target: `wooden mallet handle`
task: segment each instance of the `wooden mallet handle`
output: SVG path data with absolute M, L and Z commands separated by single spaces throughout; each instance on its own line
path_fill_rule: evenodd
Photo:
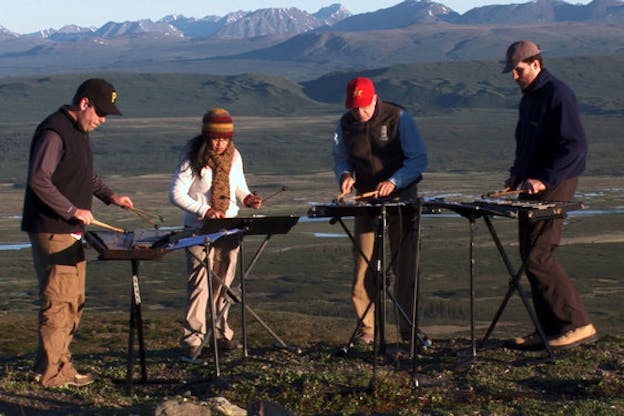
M 518 190 L 504 189 L 506 190 L 502 190 L 489 192 L 483 195 L 483 197 L 488 198 L 495 198 L 503 196 L 514 195 L 524 193 L 527 191 L 523 190 Z
M 127 231 L 123 229 L 112 226 L 102 222 L 94 219 L 91 223 L 92 224 L 96 226 L 110 230 L 121 233 L 126 233 Z

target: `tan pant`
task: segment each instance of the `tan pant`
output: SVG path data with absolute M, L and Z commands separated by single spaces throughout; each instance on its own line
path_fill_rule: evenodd
M 366 215 L 355 216 L 354 223 L 354 269 L 352 289 L 352 301 L 357 318 L 362 322 L 362 333 L 372 335 L 374 331 L 375 317 L 374 297 L 375 293 L 375 282 L 377 278 L 375 267 L 370 267 L 367 261 L 360 253 L 358 246 L 367 259 L 373 259 L 375 255 L 375 234 L 377 230 L 377 220 Z M 415 257 L 417 246 L 412 229 L 413 224 L 410 218 L 397 215 L 387 215 L 387 233 L 390 243 L 390 253 L 386 262 L 394 261 L 392 269 L 395 275 L 394 288 L 394 295 L 399 306 L 411 320 L 415 266 Z M 410 334 L 411 327 L 399 312 L 399 329 L 402 335 Z M 364 317 L 364 312 L 371 305 Z M 375 265 L 375 259 L 370 264 Z
M 200 346 L 207 332 L 207 309 L 209 296 L 208 289 L 208 275 L 204 266 L 194 257 L 196 256 L 203 261 L 206 257 L 205 248 L 201 246 L 193 246 L 186 250 L 188 276 L 186 305 L 184 321 L 184 332 L 182 342 L 183 346 Z M 219 239 L 211 245 L 208 255 L 208 264 L 213 274 L 212 287 L 216 314 L 215 331 L 216 338 L 232 339 L 234 334 L 227 321 L 229 310 L 231 303 L 227 300 L 226 289 L 216 276 L 220 277 L 224 284 L 230 287 L 236 275 L 236 266 L 239 247 L 239 241 L 237 237 L 226 237 Z
M 38 278 L 40 305 L 38 330 L 39 334 L 39 345 L 34 367 L 35 372 L 42 374 L 41 384 L 45 385 L 62 371 L 73 371 L 69 346 L 78 327 L 84 307 L 85 301 L 86 264 L 82 250 L 81 243 L 69 234 L 28 233 L 32 246 L 33 263 Z

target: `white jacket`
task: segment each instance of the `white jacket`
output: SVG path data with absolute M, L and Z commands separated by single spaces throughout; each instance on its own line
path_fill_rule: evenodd
M 212 169 L 207 166 L 202 169 L 200 178 L 193 173 L 188 158 L 184 158 L 178 165 L 171 181 L 169 192 L 169 199 L 172 204 L 184 210 L 183 222 L 185 226 L 195 227 L 200 224 L 205 214 L 210 208 L 212 177 Z M 226 218 L 234 217 L 238 214 L 239 208 L 235 201 L 243 202 L 244 198 L 251 193 L 245 180 L 242 157 L 236 149 L 229 177 L 230 187 L 229 205 L 225 213 Z

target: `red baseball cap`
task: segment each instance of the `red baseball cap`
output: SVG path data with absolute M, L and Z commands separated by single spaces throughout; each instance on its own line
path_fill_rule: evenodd
M 345 107 L 348 109 L 365 107 L 370 105 L 376 93 L 374 85 L 371 79 L 363 77 L 358 77 L 351 80 L 348 84 L 346 90 Z

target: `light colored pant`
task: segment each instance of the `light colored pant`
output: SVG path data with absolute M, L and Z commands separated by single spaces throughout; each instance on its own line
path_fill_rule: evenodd
M 375 268 L 375 234 L 377 230 L 377 222 L 376 217 L 362 215 L 354 217 L 354 267 L 352 289 L 352 301 L 357 318 L 362 322 L 361 330 L 364 334 L 372 335 L 374 331 L 375 317 L 375 309 L 374 300 L 377 275 Z M 411 217 L 395 215 L 387 215 L 387 234 L 390 244 L 390 255 L 386 257 L 387 262 L 386 267 L 393 261 L 392 269 L 395 275 L 394 288 L 394 295 L 398 304 L 411 320 L 415 271 L 415 257 L 417 246 L 412 229 L 413 225 Z M 402 335 L 410 335 L 411 327 L 399 312 L 399 329 Z M 370 268 L 367 261 L 360 253 L 358 246 L 367 259 L 373 259 Z M 364 317 L 364 312 L 371 305 Z
M 195 347 L 201 344 L 207 332 L 208 301 L 209 297 L 208 286 L 208 274 L 203 263 L 206 257 L 204 246 L 194 246 L 186 249 L 188 279 L 186 304 L 184 320 L 184 330 L 182 342 L 183 346 Z M 217 339 L 224 338 L 229 340 L 233 338 L 234 332 L 229 326 L 227 320 L 231 304 L 227 299 L 226 289 L 221 282 L 230 287 L 236 275 L 236 266 L 239 247 L 239 239 L 235 236 L 227 236 L 219 239 L 211 245 L 208 254 L 208 264 L 213 275 L 212 283 L 213 297 L 215 308 L 215 335 Z M 191 253 L 202 260 L 201 264 Z
M 40 305 L 38 330 L 39 336 L 39 346 L 33 370 L 43 375 L 41 382 L 44 386 L 62 371 L 73 371 L 69 346 L 79 325 L 84 307 L 85 299 L 86 264 L 82 250 L 81 243 L 69 234 L 29 233 L 29 238 L 31 242 L 34 267 L 38 278 Z

